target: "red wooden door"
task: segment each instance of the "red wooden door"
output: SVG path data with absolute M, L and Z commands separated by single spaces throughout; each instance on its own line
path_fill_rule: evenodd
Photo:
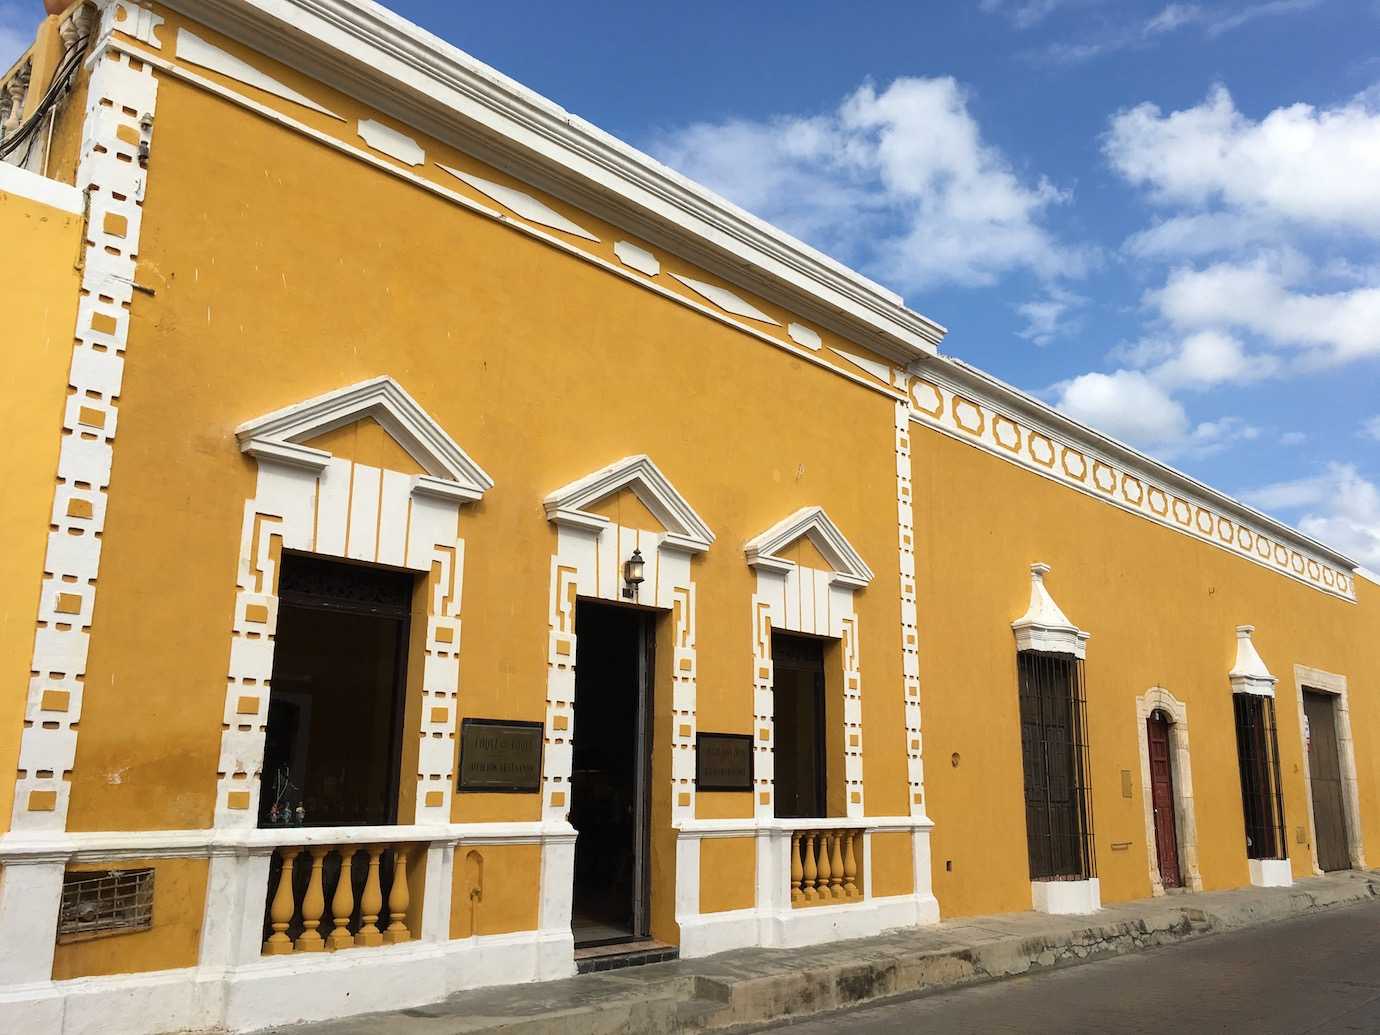
M 1147 720 L 1147 735 L 1151 780 L 1151 792 L 1158 861 L 1162 884 L 1166 887 L 1182 887 L 1176 829 L 1169 724 L 1164 713 L 1156 709 Z

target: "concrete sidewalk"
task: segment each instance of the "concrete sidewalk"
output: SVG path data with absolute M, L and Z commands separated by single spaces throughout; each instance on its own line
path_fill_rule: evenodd
M 1373 898 L 1380 894 L 1380 873 L 1350 872 L 1303 880 L 1290 889 L 1252 889 L 1164 897 L 1109 906 L 1092 916 L 1059 917 L 1030 913 L 959 919 L 871 938 L 793 950 L 745 949 L 706 958 L 586 975 L 572 979 L 465 992 L 432 1006 L 285 1029 L 301 1035 L 359 1035 L 382 1032 L 399 1035 L 466 1035 L 500 1031 L 507 1035 L 600 1035 L 689 1032 L 743 1028 L 902 994 L 930 991 L 1116 955 Z

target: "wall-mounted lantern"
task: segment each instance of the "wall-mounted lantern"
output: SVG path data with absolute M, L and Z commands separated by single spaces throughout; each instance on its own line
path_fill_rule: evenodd
M 645 580 L 645 561 L 642 556 L 639 549 L 635 549 L 630 557 L 624 564 L 624 579 L 626 584 L 623 591 L 625 598 L 636 599 L 638 594 L 638 588 Z

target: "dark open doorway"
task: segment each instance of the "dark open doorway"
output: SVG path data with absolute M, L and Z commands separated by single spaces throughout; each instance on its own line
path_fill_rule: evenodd
M 823 818 L 826 814 L 826 739 L 825 676 L 822 639 L 772 632 L 773 696 L 775 735 L 774 768 L 775 796 L 774 814 L 779 818 Z
M 323 826 L 393 824 L 397 817 L 403 705 L 410 610 L 414 575 L 291 553 L 283 555 L 279 581 L 279 606 L 260 798 L 259 826 L 294 825 Z
M 649 936 L 649 860 L 651 727 L 652 615 L 637 609 L 581 600 L 576 607 L 576 680 L 570 821 L 577 831 L 571 927 L 577 947 L 611 944 Z

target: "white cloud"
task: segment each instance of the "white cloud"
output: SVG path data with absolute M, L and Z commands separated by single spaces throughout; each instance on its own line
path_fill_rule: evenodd
M 1279 363 L 1272 356 L 1250 356 L 1237 338 L 1209 329 L 1185 337 L 1174 352 L 1153 370 L 1153 375 L 1164 387 L 1210 388 L 1221 384 L 1250 382 L 1273 376 L 1279 369 Z
M 1330 463 L 1320 473 L 1300 479 L 1272 484 L 1243 494 L 1247 501 L 1262 509 L 1298 513 L 1297 526 L 1302 532 L 1343 552 L 1362 564 L 1373 569 L 1380 568 L 1380 488 L 1360 474 L 1354 464 Z
M 1137 259 L 1159 259 L 1188 256 L 1203 256 L 1218 252 L 1239 250 L 1250 246 L 1279 240 L 1284 231 L 1279 222 L 1261 214 L 1246 215 L 1239 212 L 1214 211 L 1181 213 L 1160 220 L 1127 238 L 1123 246 L 1125 252 Z
M 1185 408 L 1142 371 L 1118 370 L 1111 373 L 1092 372 L 1083 374 L 1060 386 L 1055 406 L 1069 416 L 1105 433 L 1148 448 L 1181 442 L 1190 432 L 1190 423 Z
M 1380 235 L 1380 114 L 1358 99 L 1324 110 L 1302 103 L 1276 109 L 1257 122 L 1239 112 L 1226 88 L 1218 85 L 1198 106 L 1166 114 L 1153 104 L 1144 103 L 1114 116 L 1103 145 L 1106 158 L 1127 181 L 1146 188 L 1156 202 L 1208 209 L 1216 205 L 1246 217 L 1288 221 L 1311 228 Z
M 1369 418 L 1363 422 L 1360 432 L 1362 436 L 1376 441 L 1380 441 L 1380 414 Z
M 1279 441 L 1281 445 L 1290 446 L 1295 446 L 1304 443 L 1308 438 L 1307 434 L 1299 431 L 1291 431 L 1280 434 Z
M 952 78 L 898 78 L 881 91 L 865 83 L 826 115 L 784 115 L 762 121 L 741 120 L 694 124 L 654 139 L 650 149 L 662 160 L 759 215 L 886 282 L 905 288 L 944 282 L 986 286 L 1010 270 L 1029 270 L 1044 278 L 1079 274 L 1087 256 L 1056 241 L 1043 224 L 1045 211 L 1068 197 L 1043 178 L 1023 179 L 1000 151 L 985 141 L 962 87 Z
M 1028 29 L 1040 23 L 1061 7 L 1066 7 L 1077 0 L 980 0 L 979 8 L 986 13 L 1004 15 L 1017 29 Z
M 1032 55 L 1038 59 L 1066 64 L 1089 60 L 1120 51 L 1148 48 L 1174 32 L 1195 28 L 1210 40 L 1263 18 L 1294 14 L 1317 6 L 1323 0 L 1268 0 L 1264 2 L 1235 7 L 1207 7 L 1194 3 L 1170 3 L 1151 17 L 1128 21 L 1121 10 L 1095 24 L 1095 33 L 1083 39 L 1059 41 Z M 1002 8 L 1000 4 L 984 1 L 983 10 Z
M 0 73 L 9 68 L 20 55 L 33 43 L 39 20 L 38 4 L 21 4 L 0 1 Z
M 1016 311 L 1026 322 L 1026 326 L 1017 332 L 1019 336 L 1042 348 L 1056 339 L 1076 331 L 1082 323 L 1074 313 L 1087 303 L 1087 298 L 1052 284 L 1041 297 L 1016 305 Z
M 1183 330 L 1236 328 L 1252 332 L 1277 345 L 1308 350 L 1307 363 L 1325 366 L 1380 354 L 1380 287 L 1365 286 L 1343 291 L 1315 292 L 1293 289 L 1301 273 L 1292 263 L 1259 260 L 1249 263 L 1220 262 L 1202 269 L 1182 268 L 1172 271 L 1163 288 L 1148 294 L 1146 299 L 1170 324 Z

